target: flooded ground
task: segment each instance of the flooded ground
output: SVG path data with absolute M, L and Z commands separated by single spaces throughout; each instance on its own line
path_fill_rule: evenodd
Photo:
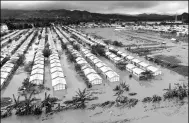
M 138 81 L 135 77 L 129 78 L 129 73 L 126 71 L 121 71 L 109 60 L 103 57 L 99 57 L 99 58 L 121 76 L 121 81 L 119 82 L 111 83 L 104 79 L 102 75 L 101 76 L 103 79 L 103 83 L 100 85 L 96 85 L 91 88 L 88 88 L 86 91 L 96 93 L 92 95 L 99 97 L 97 100 L 91 101 L 87 104 L 87 108 L 84 110 L 70 110 L 64 111 L 50 115 L 47 118 L 45 114 L 41 116 L 23 116 L 21 117 L 13 115 L 7 118 L 1 119 L 2 123 L 40 123 L 128 123 L 166 123 L 168 122 L 173 123 L 177 123 L 179 122 L 184 123 L 188 123 L 188 100 L 183 100 L 184 104 L 178 101 L 162 101 L 159 103 L 147 103 L 145 104 L 140 101 L 145 97 L 150 96 L 156 94 L 160 96 L 164 93 L 163 89 L 168 88 L 170 82 L 173 86 L 175 82 L 176 83 L 188 83 L 188 78 L 180 75 L 175 72 L 169 70 L 165 68 L 159 66 L 163 74 L 159 76 L 154 79 L 147 81 Z M 75 70 L 73 63 L 68 62 L 66 53 L 62 50 L 61 45 L 59 40 L 55 44 L 60 55 L 60 60 L 63 70 L 65 77 L 66 75 L 67 89 L 64 91 L 60 91 L 54 92 L 52 88 L 51 78 L 50 73 L 50 65 L 47 59 L 45 65 L 45 80 L 44 85 L 50 89 L 50 91 L 46 91 L 47 93 L 60 98 L 64 100 L 71 99 L 75 95 L 77 90 L 80 89 L 82 90 L 87 87 L 83 79 L 79 76 Z M 114 95 L 115 93 L 113 90 L 114 87 L 121 82 L 125 82 L 130 85 L 130 91 L 123 94 L 131 98 L 135 98 L 139 99 L 138 104 L 134 107 L 130 108 L 126 107 L 121 108 L 119 107 L 104 108 L 98 107 L 93 110 L 87 109 L 93 104 L 102 103 L 106 101 L 112 101 L 116 99 Z M 1 95 L 12 97 L 12 93 L 17 93 L 16 87 L 20 87 L 22 82 L 27 76 L 27 74 L 23 72 L 19 73 L 20 68 L 13 77 L 5 90 L 1 91 Z M 124 50 L 124 47 L 119 49 L 123 51 L 134 56 L 139 59 L 144 61 L 148 63 L 144 58 L 140 57 L 135 54 L 130 53 Z M 102 34 L 107 33 L 106 37 L 111 37 L 113 34 L 107 31 Z M 44 99 L 44 92 L 38 95 L 34 95 Z M 138 94 L 134 96 L 128 95 L 129 92 L 135 92 Z M 32 54 L 27 56 L 32 58 Z M 99 29 L 97 29 L 98 33 L 100 33 Z M 116 38 L 111 40 L 117 40 Z M 10 92 L 11 88 L 13 91 Z M 108 30 L 104 28 L 103 30 Z M 151 64 L 156 65 L 152 63 Z
M 116 40 L 121 42 L 126 45 L 132 44 L 136 44 L 141 45 L 141 44 L 146 47 L 145 45 L 153 44 L 151 45 L 154 46 L 160 46 L 160 44 L 158 43 L 166 42 L 166 46 L 172 47 L 171 48 L 155 51 L 152 52 L 152 55 L 159 55 L 159 54 L 167 56 L 173 56 L 180 60 L 182 62 L 178 63 L 182 65 L 188 66 L 188 42 L 179 42 L 177 43 L 170 40 L 172 39 L 162 38 L 159 33 L 152 32 L 138 33 L 136 31 L 132 30 L 125 30 L 117 31 L 113 30 L 116 28 L 90 28 L 88 29 L 84 29 L 82 30 L 86 33 L 92 33 L 97 35 L 105 39 L 111 40 L 114 41 Z

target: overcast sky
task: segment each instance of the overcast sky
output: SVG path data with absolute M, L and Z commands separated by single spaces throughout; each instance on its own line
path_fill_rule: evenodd
M 1 9 L 15 9 L 34 10 L 46 10 L 59 9 L 78 10 L 85 10 L 90 12 L 101 13 L 111 13 L 130 14 L 135 14 L 148 13 L 167 14 L 180 14 L 184 12 L 188 12 L 188 1 L 133 1 L 135 2 L 127 1 L 1 1 Z

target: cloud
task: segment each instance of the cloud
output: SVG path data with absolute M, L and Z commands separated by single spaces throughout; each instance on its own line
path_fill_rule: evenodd
M 179 14 L 184 12 L 188 12 L 188 1 L 1 1 L 1 8 L 16 9 L 36 10 L 40 10 L 59 9 L 78 10 L 84 10 L 92 12 L 101 13 L 111 13 L 130 14 L 151 13 L 168 14 L 173 14 L 177 13 Z

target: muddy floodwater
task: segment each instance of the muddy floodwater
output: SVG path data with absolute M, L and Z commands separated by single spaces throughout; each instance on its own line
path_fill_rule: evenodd
M 188 101 L 189 100 L 185 99 L 181 102 L 177 100 L 167 101 L 162 101 L 158 103 L 142 103 L 141 101 L 144 97 L 156 95 L 163 96 L 164 91 L 162 90 L 169 87 L 169 82 L 173 87 L 176 82 L 181 84 L 188 83 L 188 77 L 185 77 L 177 73 L 147 61 L 143 58 L 124 50 L 124 48 L 120 48 L 118 49 L 137 58 L 153 65 L 161 69 L 163 74 L 154 78 L 154 79 L 146 81 L 138 81 L 136 77 L 129 78 L 130 73 L 126 71 L 122 71 L 117 68 L 114 63 L 107 59 L 103 57 L 97 57 L 105 63 L 116 72 L 120 75 L 120 82 L 111 83 L 104 78 L 100 73 L 100 75 L 103 79 L 103 83 L 100 85 L 96 85 L 88 89 L 82 77 L 78 75 L 74 68 L 74 64 L 68 61 L 66 53 L 62 50 L 60 41 L 58 39 L 55 44 L 58 51 L 60 55 L 60 61 L 67 84 L 67 89 L 64 91 L 53 91 L 51 80 L 49 59 L 45 61 L 45 80 L 44 85 L 50 89 L 50 91 L 45 91 L 36 96 L 44 99 L 45 92 L 61 99 L 66 100 L 71 99 L 75 95 L 77 90 L 87 88 L 87 91 L 95 93 L 94 95 L 99 99 L 91 101 L 87 104 L 87 108 L 82 110 L 68 110 L 56 113 L 47 117 L 44 113 L 40 116 L 17 116 L 13 115 L 0 121 L 3 123 L 68 123 L 132 123 L 188 123 Z M 115 93 L 112 89 L 121 82 L 126 82 L 130 87 L 130 91 L 123 93 L 130 98 L 135 98 L 139 100 L 136 106 L 131 108 L 125 107 L 122 108 L 114 106 L 110 108 L 104 108 L 98 107 L 94 109 L 88 109 L 93 104 L 102 103 L 106 101 L 112 101 L 116 99 L 114 95 Z M 134 37 L 134 32 L 127 33 L 128 31 L 117 33 L 119 32 L 115 32 L 113 28 L 98 28 L 94 29 L 86 29 L 85 31 L 89 33 L 94 33 L 103 37 L 107 39 L 114 40 L 122 41 L 123 42 L 129 40 L 129 35 Z M 12 97 L 13 93 L 17 94 L 17 90 L 21 85 L 23 80 L 27 77 L 27 73 L 24 72 L 22 67 L 19 67 L 15 74 L 6 88 L 1 91 L 1 97 Z M 161 38 L 157 35 L 140 34 L 139 37 L 145 40 L 153 39 L 153 41 L 159 42 L 163 40 L 170 41 Z M 32 60 L 33 56 L 33 50 L 36 46 L 32 46 L 32 47 L 26 55 L 27 59 Z M 129 96 L 128 93 L 133 92 L 138 93 L 134 96 Z M 183 60 L 183 64 L 188 64 L 188 61 Z M 174 45 L 171 42 L 170 45 Z

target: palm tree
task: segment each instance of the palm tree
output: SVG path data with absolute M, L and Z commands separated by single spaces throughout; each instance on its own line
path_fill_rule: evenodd
M 73 100 L 69 100 L 64 102 L 67 106 L 67 107 L 76 108 L 74 109 L 81 108 L 85 108 L 86 106 L 87 101 L 93 100 L 90 96 L 90 94 L 86 92 L 86 87 L 82 92 L 79 88 L 78 92 L 75 92 L 78 94 L 71 99 Z
M 13 98 L 15 103 L 14 107 L 17 107 L 19 104 L 19 100 L 20 96 L 16 97 L 18 98 L 16 99 L 14 94 L 13 93 Z

